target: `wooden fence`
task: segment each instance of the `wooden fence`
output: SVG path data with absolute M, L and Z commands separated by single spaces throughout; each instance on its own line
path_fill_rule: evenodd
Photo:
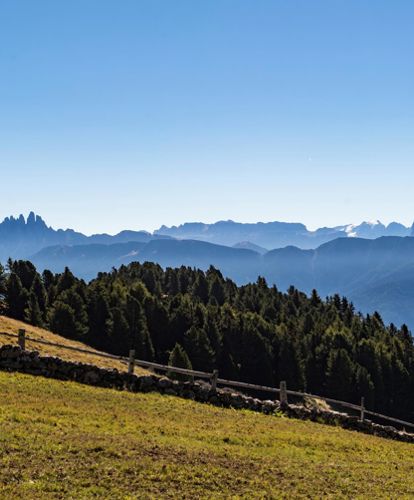
M 345 408 L 350 409 L 359 413 L 361 422 L 364 420 L 366 415 L 399 424 L 404 427 L 414 427 L 413 423 L 378 413 L 366 409 L 363 396 L 359 405 L 327 397 L 304 392 L 288 390 L 285 381 L 281 381 L 279 387 L 272 387 L 238 381 L 222 379 L 218 377 L 219 371 L 214 369 L 212 373 L 186 369 L 137 359 L 135 357 L 135 351 L 131 350 L 128 357 L 119 356 L 97 351 L 60 344 L 44 340 L 27 337 L 25 330 L 20 329 L 17 334 L 5 332 L 0 332 L 0 335 L 6 336 L 17 340 L 18 345 L 24 350 L 26 346 L 26 341 L 74 351 L 99 357 L 117 360 L 125 363 L 127 367 L 128 373 L 134 373 L 134 367 L 138 366 L 158 371 L 174 373 L 209 380 L 213 391 L 219 385 L 226 387 L 233 387 L 253 391 L 258 391 L 278 394 L 280 403 L 288 403 L 288 395 L 300 398 L 306 397 L 319 399 L 332 404 L 339 405 Z

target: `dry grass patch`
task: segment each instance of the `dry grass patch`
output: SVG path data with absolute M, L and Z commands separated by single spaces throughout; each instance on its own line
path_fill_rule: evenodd
M 121 371 L 126 371 L 127 367 L 126 363 L 121 361 L 104 358 L 97 355 L 88 354 L 41 344 L 35 342 L 27 341 L 26 345 L 29 350 L 37 350 L 42 355 L 56 356 L 65 360 L 93 364 L 102 368 L 115 368 Z M 18 330 L 22 328 L 26 330 L 27 336 L 67 346 L 85 349 L 98 353 L 98 351 L 80 342 L 67 339 L 44 329 L 35 327 L 27 324 L 4 316 L 0 316 L 0 332 L 17 334 Z M 9 337 L 0 335 L 0 346 L 13 343 L 17 343 L 17 339 L 15 340 Z M 140 374 L 149 373 L 144 369 L 136 367 L 135 373 Z

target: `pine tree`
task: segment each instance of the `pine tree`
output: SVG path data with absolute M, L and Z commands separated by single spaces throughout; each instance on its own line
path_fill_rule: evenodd
M 76 283 L 73 287 L 64 291 L 58 296 L 57 301 L 65 304 L 69 306 L 73 312 L 74 315 L 75 327 L 72 334 L 72 338 L 78 338 L 85 337 L 88 332 L 88 316 L 87 311 L 86 304 L 83 297 L 78 293 L 83 291 L 76 289 Z
M 87 308 L 89 333 L 88 331 L 88 340 L 96 346 L 102 349 L 108 349 L 110 342 L 110 338 L 113 326 L 112 317 L 109 306 L 109 302 L 106 294 L 106 290 L 101 286 L 100 286 L 93 289 L 88 296 L 88 304 Z
M 116 354 L 127 356 L 131 345 L 129 325 L 125 317 L 124 313 L 119 307 L 111 309 L 112 325 L 110 341 L 110 346 L 109 350 Z
M 43 326 L 43 315 L 38 303 L 36 295 L 32 291 L 29 296 L 29 300 L 25 312 L 24 318 L 26 322 L 34 326 L 39 326 L 39 327 Z
M 6 290 L 7 279 L 7 275 L 4 267 L 0 262 L 0 294 L 2 297 Z
M 193 326 L 185 333 L 184 340 L 184 346 L 192 365 L 196 370 L 207 371 L 212 371 L 215 356 L 208 337 L 204 329 Z
M 136 358 L 150 361 L 154 359 L 154 349 L 151 340 L 143 307 L 134 297 L 128 295 L 127 302 L 127 318 L 130 328 L 131 346 L 135 351 Z
M 29 291 L 32 285 L 34 279 L 37 273 L 35 266 L 29 261 L 17 260 L 12 262 L 12 271 L 19 277 L 23 287 L 24 288 Z
M 206 304 L 208 300 L 209 296 L 209 288 L 208 283 L 204 275 L 204 273 L 200 272 L 199 272 L 196 277 L 195 281 L 192 287 L 192 294 L 196 297 L 200 299 L 202 303 Z
M 332 350 L 328 358 L 326 379 L 328 395 L 346 401 L 350 401 L 353 394 L 353 382 L 355 379 L 356 368 L 345 349 Z
M 57 333 L 67 338 L 75 339 L 78 338 L 77 326 L 75 316 L 75 312 L 69 305 L 59 301 L 57 301 L 49 312 L 49 326 L 52 332 Z
M 186 352 L 180 344 L 176 343 L 174 347 L 169 356 L 168 365 L 170 366 L 192 370 L 192 365 L 188 356 Z M 191 379 L 191 377 L 184 375 L 179 374 L 172 372 L 168 372 L 168 377 L 178 380 L 182 380 L 182 381 Z
M 34 295 L 41 315 L 41 319 L 42 323 L 45 318 L 47 306 L 47 295 L 46 290 L 40 277 L 38 273 L 36 273 L 31 286 L 30 293 Z
M 241 334 L 242 340 L 242 351 L 240 361 L 240 373 L 243 380 L 264 385 L 273 385 L 272 360 L 271 351 L 267 341 L 262 337 L 255 326 L 251 322 L 251 317 L 248 320 L 243 322 Z
M 224 304 L 225 300 L 225 291 L 223 285 L 221 281 L 217 276 L 215 273 L 210 283 L 210 295 L 215 301 L 220 306 Z
M 68 290 L 73 287 L 76 283 L 76 279 L 75 277 L 69 269 L 68 267 L 65 267 L 64 271 L 60 276 L 57 283 L 57 293 L 59 294 L 64 291 Z
M 278 362 L 278 377 L 279 381 L 287 381 L 287 387 L 297 390 L 302 390 L 306 385 L 304 364 L 294 343 L 286 337 L 282 337 L 279 349 Z
M 12 272 L 9 277 L 7 281 L 5 297 L 6 307 L 6 314 L 11 317 L 23 321 L 25 318 L 25 312 L 28 305 L 29 298 L 29 294 L 27 290 L 23 288 L 20 278 L 18 277 L 16 273 Z

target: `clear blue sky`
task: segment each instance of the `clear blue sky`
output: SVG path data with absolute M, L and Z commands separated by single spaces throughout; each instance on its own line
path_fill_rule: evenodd
M 116 231 L 126 227 L 147 229 L 194 220 L 209 222 L 224 218 L 245 221 L 271 220 L 302 221 L 311 227 L 356 222 L 366 219 L 398 220 L 410 225 L 414 218 L 414 1 L 408 0 L 96 0 L 0 0 L 0 168 L 1 194 L 0 217 L 34 210 L 55 227 L 73 227 L 87 232 Z

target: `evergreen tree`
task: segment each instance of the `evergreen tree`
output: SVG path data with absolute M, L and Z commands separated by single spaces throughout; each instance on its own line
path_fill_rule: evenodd
M 39 326 L 39 327 L 43 326 L 43 315 L 38 303 L 36 295 L 32 291 L 29 296 L 28 304 L 25 310 L 24 320 L 28 323 L 35 326 Z
M 342 349 L 331 351 L 328 358 L 326 378 L 328 395 L 348 402 L 352 397 L 355 367 L 345 349 L 341 348 Z
M 114 308 L 111 310 L 112 324 L 110 342 L 110 348 L 107 350 L 111 350 L 115 354 L 127 356 L 129 351 L 129 348 L 131 344 L 130 335 L 129 325 L 126 319 L 123 311 L 119 308 Z
M 192 370 L 192 365 L 188 356 L 186 352 L 180 344 L 176 343 L 174 347 L 169 356 L 168 365 L 170 366 Z M 184 375 L 178 374 L 174 372 L 168 372 L 168 377 L 178 380 L 189 380 L 191 377 Z
M 27 290 L 23 288 L 22 284 L 20 279 L 16 273 L 12 272 L 7 280 L 5 297 L 6 307 L 6 314 L 14 319 L 23 320 L 25 319 L 25 312 L 28 306 L 29 294 Z
M 209 296 L 209 288 L 208 283 L 204 275 L 204 273 L 200 272 L 199 272 L 196 277 L 195 281 L 192 288 L 192 293 L 195 297 L 199 298 L 205 305 L 207 303 Z
M 210 295 L 215 301 L 220 306 L 224 304 L 225 300 L 225 292 L 224 287 L 221 280 L 216 276 L 218 275 L 214 275 L 210 284 Z
M 215 359 L 215 354 L 212 348 L 208 337 L 204 329 L 193 326 L 185 333 L 184 340 L 184 346 L 192 365 L 195 370 L 206 371 L 211 371 L 213 367 Z
M 30 291 L 30 294 L 33 295 L 36 299 L 37 306 L 39 309 L 41 319 L 41 323 L 45 319 L 47 307 L 47 293 L 42 281 L 38 273 L 36 273 L 35 277 L 34 277 Z
M 30 290 L 34 279 L 37 274 L 36 268 L 31 262 L 27 261 L 20 260 L 12 261 L 11 267 L 11 271 L 16 274 L 19 278 L 23 286 L 26 290 Z
M 129 324 L 131 340 L 131 348 L 135 349 L 135 354 L 136 358 L 150 361 L 154 359 L 154 350 L 147 326 L 147 323 L 144 311 L 142 305 L 132 296 L 128 296 L 127 301 L 127 319 Z
M 57 333 L 67 338 L 76 339 L 80 336 L 77 330 L 78 326 L 75 317 L 74 311 L 68 304 L 58 301 L 53 306 L 49 313 L 49 326 L 52 332 Z
M 3 299 L 5 292 L 6 294 L 7 280 L 7 275 L 5 269 L 1 263 L 0 264 L 0 300 Z
M 64 291 L 71 289 L 76 283 L 76 279 L 75 277 L 69 269 L 68 267 L 65 267 L 64 271 L 60 276 L 57 282 L 57 294 L 59 294 L 63 292 Z
M 287 382 L 287 387 L 296 390 L 302 390 L 306 385 L 304 364 L 301 358 L 297 348 L 293 342 L 291 342 L 287 336 L 283 336 L 281 339 L 278 355 L 277 372 L 277 378 L 279 382 L 283 380 Z
M 83 298 L 79 292 L 82 290 L 76 289 L 76 283 L 73 287 L 64 291 L 58 296 L 57 301 L 58 302 L 68 305 L 73 312 L 74 316 L 75 327 L 72 334 L 71 338 L 80 338 L 85 336 L 88 332 L 88 316 L 86 304 Z
M 109 307 L 109 303 L 105 289 L 101 286 L 95 288 L 89 293 L 87 310 L 88 316 L 88 328 L 89 326 L 88 338 L 91 342 L 103 349 L 108 349 L 113 326 L 112 315 Z

